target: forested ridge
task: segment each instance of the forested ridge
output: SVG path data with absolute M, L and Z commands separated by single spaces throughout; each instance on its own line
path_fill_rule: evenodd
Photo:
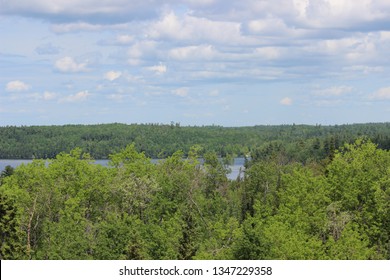
M 327 126 L 294 125 L 235 127 L 207 126 L 182 126 L 178 123 L 165 124 L 116 124 L 82 125 L 46 126 L 14 126 L 0 127 L 0 159 L 11 159 L 54 158 L 61 152 L 69 152 L 74 148 L 79 147 L 96 159 L 106 159 L 111 154 L 118 152 L 130 143 L 134 143 L 138 152 L 144 152 L 146 156 L 153 158 L 166 158 L 181 149 L 187 157 L 192 146 L 200 145 L 204 148 L 200 153 L 213 152 L 222 157 L 229 156 L 245 156 L 271 144 L 275 147 L 283 147 L 286 155 L 295 160 L 302 161 L 312 156 L 318 159 L 326 158 L 331 153 L 346 143 L 352 143 L 358 138 L 363 136 L 367 137 L 382 149 L 390 150 L 390 123 L 379 123 Z
M 341 143 L 337 149 L 333 145 L 325 157 L 315 154 L 322 149 L 310 138 L 301 138 L 300 147 L 316 147 L 301 160 L 290 156 L 288 142 L 268 142 L 252 151 L 243 176 L 233 180 L 227 180 L 227 167 L 215 151 L 205 151 L 199 144 L 192 146 L 187 153 L 179 150 L 155 165 L 134 143 L 111 155 L 109 167 L 91 164 L 91 156 L 79 148 L 60 153 L 50 160 L 36 159 L 32 163 L 4 170 L 0 178 L 0 259 L 285 259 L 390 259 L 390 152 L 374 143 L 367 137 L 360 137 L 352 143 Z M 198 160 L 201 153 L 204 160 L 202 165 Z M 280 128 L 290 130 L 294 127 Z

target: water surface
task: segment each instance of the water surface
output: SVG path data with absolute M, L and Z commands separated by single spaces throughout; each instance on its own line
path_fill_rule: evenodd
M 228 175 L 227 174 L 228 179 L 235 180 L 244 169 L 245 158 L 234 158 L 233 162 L 229 167 L 231 171 Z M 8 165 L 15 168 L 16 167 L 22 164 L 27 164 L 32 162 L 32 160 L 20 159 L 0 159 L 0 172 L 4 170 L 7 165 Z M 94 162 L 95 164 L 99 164 L 103 166 L 108 166 L 108 164 L 109 160 L 105 159 L 103 160 L 95 160 Z M 154 163 L 158 163 L 159 159 L 152 159 L 153 164 Z

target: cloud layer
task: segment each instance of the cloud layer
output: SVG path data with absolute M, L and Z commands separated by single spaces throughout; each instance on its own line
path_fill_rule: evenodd
M 21 81 L 17 80 L 13 81 L 11 81 L 7 83 L 6 87 L 6 91 L 11 92 L 17 92 L 26 91 L 30 89 L 30 85 L 27 84 Z
M 67 56 L 57 60 L 55 63 L 55 68 L 61 72 L 83 72 L 87 70 L 87 63 L 78 63 L 71 57 Z
M 30 110 L 29 102 L 51 102 L 66 107 L 81 101 L 91 105 L 90 110 L 100 111 L 116 120 L 111 111 L 115 111 L 119 101 L 129 106 L 122 111 L 123 119 L 150 120 L 143 107 L 152 108 L 161 115 L 167 113 L 166 120 L 186 118 L 190 124 L 197 112 L 209 121 L 235 123 L 235 118 L 227 114 L 234 108 L 240 112 L 241 124 L 257 120 L 270 123 L 291 122 L 291 117 L 279 116 L 269 108 L 288 108 L 290 113 L 295 108 L 304 108 L 303 112 L 296 109 L 295 122 L 315 119 L 319 122 L 332 122 L 325 116 L 331 108 L 349 105 L 359 111 L 365 110 L 376 116 L 367 120 L 385 120 L 379 115 L 389 108 L 388 89 L 390 85 L 390 5 L 388 0 L 287 0 L 265 1 L 251 0 L 233 1 L 211 0 L 173 0 L 165 1 L 105 0 L 101 1 L 81 0 L 62 1 L 24 0 L 16 1 L 2 0 L 0 11 L 2 45 L 0 51 L 1 74 L 0 78 L 5 94 L 0 93 L 0 100 L 5 103 L 13 97 L 14 105 Z M 333 123 L 339 117 L 346 121 L 351 121 L 345 116 L 332 113 Z M 355 114 L 356 121 L 361 121 L 364 114 Z M 324 108 L 324 112 L 313 108 Z

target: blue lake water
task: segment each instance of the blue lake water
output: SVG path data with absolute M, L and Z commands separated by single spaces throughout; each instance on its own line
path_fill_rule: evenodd
M 7 165 L 8 165 L 15 168 L 16 167 L 22 164 L 27 164 L 31 162 L 32 162 L 32 160 L 28 160 L 4 159 L 0 159 L 0 172 L 4 170 Z
M 244 168 L 245 158 L 235 158 L 233 164 L 228 166 L 229 167 L 231 171 L 227 176 L 229 179 L 234 180 L 239 176 L 240 172 L 244 170 Z M 32 160 L 14 159 L 0 159 L 0 172 L 4 170 L 7 165 L 9 165 L 15 168 L 16 167 L 22 164 L 27 164 L 32 162 Z M 95 163 L 103 166 L 107 166 L 109 161 L 110 160 L 96 160 Z M 152 159 L 152 162 L 157 163 L 159 160 Z

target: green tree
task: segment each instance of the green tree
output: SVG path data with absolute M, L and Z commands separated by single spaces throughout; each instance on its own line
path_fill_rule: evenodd
M 13 201 L 5 194 L 0 190 L 0 236 L 1 240 L 0 247 L 0 259 L 24 259 L 24 248 L 22 240 L 24 239 L 23 233 L 20 228 L 20 214 L 14 201 Z
M 328 180 L 330 183 L 330 197 L 333 202 L 339 203 L 341 213 L 346 211 L 351 215 L 351 219 L 356 226 L 356 229 L 360 234 L 368 236 L 368 244 L 369 248 L 374 248 L 378 254 L 376 258 L 382 258 L 388 256 L 389 237 L 390 229 L 389 224 L 390 218 L 389 211 L 390 207 L 389 192 L 389 182 L 390 174 L 389 170 L 390 162 L 390 155 L 388 151 L 377 149 L 376 145 L 363 139 L 359 139 L 353 144 L 347 144 L 341 151 L 336 153 L 334 158 L 328 169 Z

